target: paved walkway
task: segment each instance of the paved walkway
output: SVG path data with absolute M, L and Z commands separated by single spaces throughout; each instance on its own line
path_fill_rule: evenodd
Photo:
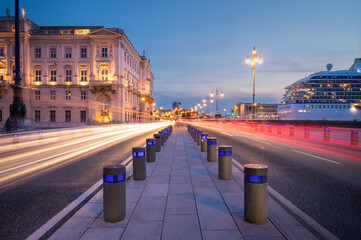
M 103 219 L 102 209 L 103 205 L 102 190 L 98 193 L 70 219 L 49 238 L 52 239 L 108 239 L 137 239 L 141 240 L 154 239 L 182 239 L 193 240 L 197 239 L 216 240 L 227 239 L 225 240 L 240 239 L 252 240 L 263 239 L 317 239 L 269 197 L 269 222 L 264 225 L 253 225 L 244 221 L 243 198 L 243 173 L 233 164 L 233 179 L 227 181 L 218 179 L 218 162 L 209 163 L 206 159 L 206 153 L 201 153 L 200 149 L 186 132 L 186 128 L 180 128 L 174 127 L 174 132 L 168 140 L 160 153 L 157 153 L 157 160 L 153 163 L 147 163 L 147 181 L 135 181 L 131 178 L 127 183 L 127 215 L 125 220 L 117 223 L 106 223 Z M 126 172 L 133 172 L 130 165 Z

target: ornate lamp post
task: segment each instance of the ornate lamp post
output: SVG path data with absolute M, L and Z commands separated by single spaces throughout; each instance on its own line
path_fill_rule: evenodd
M 215 117 L 218 118 L 216 117 L 221 117 L 221 115 L 218 110 L 218 95 L 220 90 L 220 97 L 223 97 L 224 95 L 223 90 L 221 89 L 216 88 L 215 90 L 212 90 L 210 96 L 213 97 L 214 97 L 214 93 L 215 91 L 216 101 L 216 112 Z
M 5 125 L 7 131 L 17 130 L 19 128 L 30 127 L 30 121 L 26 117 L 26 107 L 23 101 L 22 92 L 21 80 L 20 69 L 20 41 L 19 6 L 19 0 L 15 0 L 15 68 L 14 85 L 12 85 L 13 91 L 13 102 L 10 106 L 9 110 L 10 116 Z
M 255 70 L 257 63 L 260 64 L 264 63 L 263 62 L 263 60 L 262 56 L 258 56 L 256 53 L 256 51 L 255 46 L 252 52 L 252 55 L 247 56 L 246 60 L 246 64 L 250 64 L 253 71 L 253 98 L 252 109 L 253 117 L 255 114 L 255 109 L 256 105 L 255 100 Z

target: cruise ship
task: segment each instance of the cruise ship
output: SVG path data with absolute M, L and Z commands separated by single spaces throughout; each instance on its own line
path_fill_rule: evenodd
M 285 88 L 286 90 L 280 105 L 278 107 L 278 115 L 279 119 L 288 120 L 327 120 L 350 121 L 360 121 L 361 117 L 361 58 L 356 58 L 354 63 L 349 70 L 331 71 L 333 64 L 326 64 L 327 71 L 321 71 L 299 80 Z

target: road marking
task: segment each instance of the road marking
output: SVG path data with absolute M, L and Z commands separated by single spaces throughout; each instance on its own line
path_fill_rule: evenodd
M 85 192 L 61 211 L 52 218 L 32 234 L 28 237 L 27 236 L 26 240 L 36 240 L 41 238 L 59 222 L 84 201 L 97 190 L 100 188 L 103 182 L 103 179 L 101 179 L 92 186 Z M 131 160 L 132 160 L 133 156 L 131 156 L 121 163 L 124 165 L 128 165 Z
M 303 154 L 309 156 L 323 160 L 329 162 L 336 164 L 341 164 L 341 163 L 331 160 L 321 157 L 310 154 L 303 152 L 295 150 L 292 150 L 292 151 Z
M 262 143 L 267 144 L 273 146 L 271 145 L 273 144 L 266 142 L 260 140 L 252 139 L 252 140 Z
M 287 208 L 296 215 L 317 232 L 326 239 L 335 240 L 339 239 L 338 238 L 317 222 L 285 198 L 275 190 L 271 187 L 268 184 L 268 189 L 270 194 L 280 202 L 284 205 L 280 207 Z M 232 163 L 239 169 L 244 173 L 244 166 L 242 165 L 237 161 L 233 158 L 232 159 Z
M 234 135 L 224 132 L 220 131 L 221 134 L 222 132 L 222 134 L 230 136 L 234 136 Z

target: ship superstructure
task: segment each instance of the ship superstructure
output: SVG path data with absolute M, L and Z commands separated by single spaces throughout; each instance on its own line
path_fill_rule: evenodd
M 361 58 L 356 58 L 354 63 L 349 70 L 331 71 L 332 64 L 327 64 L 327 71 L 321 71 L 299 80 L 285 88 L 286 92 L 278 108 L 278 116 L 280 119 L 291 120 L 301 119 L 302 120 L 341 120 L 352 121 L 361 119 Z

